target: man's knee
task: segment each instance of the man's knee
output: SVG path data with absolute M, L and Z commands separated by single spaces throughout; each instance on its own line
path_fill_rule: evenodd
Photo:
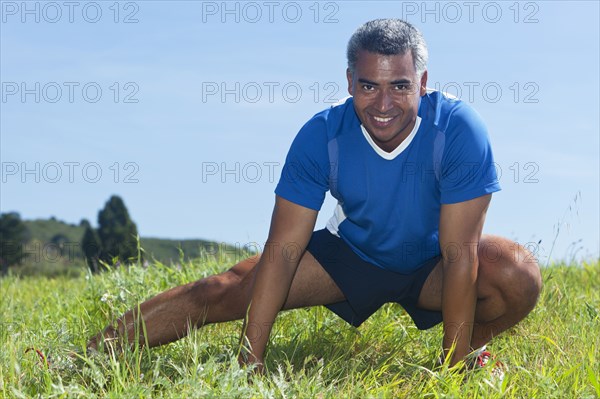
M 188 294 L 195 303 L 204 303 L 207 305 L 214 305 L 222 302 L 227 295 L 230 284 L 227 280 L 226 276 L 222 275 L 214 275 L 197 281 L 190 284 L 188 288 Z
M 482 243 L 480 250 L 480 263 L 485 269 L 480 271 L 486 274 L 490 283 L 496 286 L 500 294 L 507 304 L 508 309 L 525 316 L 535 307 L 542 288 L 542 280 L 539 265 L 533 254 L 519 244 L 505 238 L 493 236 L 488 236 Z
M 541 291 L 542 285 L 542 281 L 540 269 L 537 260 L 531 252 L 513 241 L 512 245 L 517 249 L 511 252 L 517 255 L 510 258 L 513 264 L 515 286 L 520 287 L 521 291 L 520 302 L 527 314 L 535 307 Z
M 519 276 L 515 277 L 520 280 L 524 295 L 523 296 L 523 304 L 527 309 L 527 314 L 535 307 L 542 289 L 542 279 L 540 269 L 538 263 L 534 259 L 529 261 L 523 261 L 515 267 L 520 271 Z
M 248 293 L 246 287 L 246 281 L 235 273 L 228 271 L 227 272 L 200 280 L 194 283 L 190 289 L 192 300 L 206 308 L 206 311 L 212 310 L 211 315 L 218 318 L 214 321 L 222 321 L 216 316 L 225 314 L 227 320 L 241 318 L 244 314 L 243 309 L 249 301 Z

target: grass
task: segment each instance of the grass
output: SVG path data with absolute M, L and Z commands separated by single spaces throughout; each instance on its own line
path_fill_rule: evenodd
M 268 375 L 260 378 L 238 367 L 236 359 L 241 322 L 207 326 L 192 333 L 189 337 L 163 347 L 150 349 L 137 347 L 116 358 L 105 354 L 84 354 L 75 360 L 67 355 L 73 350 L 82 353 L 87 338 L 140 301 L 168 288 L 224 270 L 226 266 L 207 258 L 185 263 L 178 269 L 157 262 L 147 268 L 132 267 L 92 276 L 84 272 L 76 278 L 58 278 L 9 276 L 0 280 L 0 398 L 192 398 L 196 397 L 219 398 L 395 398 L 399 397 L 420 398 L 600 398 L 600 363 L 598 353 L 600 346 L 600 266 L 599 262 L 577 265 L 554 265 L 543 269 L 544 288 L 538 305 L 526 320 L 493 341 L 489 348 L 510 368 L 503 383 L 494 382 L 486 372 L 471 373 L 466 377 L 446 368 L 433 368 L 439 354 L 442 331 L 439 326 L 424 332 L 418 331 L 404 312 L 397 305 L 386 305 L 358 329 L 353 329 L 323 307 L 281 313 L 273 330 L 267 356 Z

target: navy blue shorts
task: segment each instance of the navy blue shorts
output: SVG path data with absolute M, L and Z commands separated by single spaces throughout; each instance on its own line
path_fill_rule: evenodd
M 363 260 L 340 238 L 330 233 L 326 228 L 313 233 L 307 249 L 332 278 L 344 295 L 347 300 L 325 306 L 356 328 L 386 303 L 393 302 L 398 303 L 405 309 L 419 329 L 424 330 L 434 326 L 442 321 L 442 316 L 441 312 L 422 309 L 417 307 L 418 299 L 422 288 L 428 276 L 442 257 L 438 256 L 425 261 L 415 272 L 408 274 L 402 274 L 386 270 Z

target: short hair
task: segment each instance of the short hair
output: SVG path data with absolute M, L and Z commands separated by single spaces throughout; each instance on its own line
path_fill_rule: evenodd
M 365 50 L 373 53 L 385 55 L 401 55 L 410 50 L 412 54 L 414 66 L 418 76 L 420 77 L 426 69 L 428 58 L 428 52 L 426 43 L 420 31 L 409 23 L 400 19 L 377 19 L 367 22 L 358 28 L 349 40 L 347 48 L 347 58 L 349 70 L 354 73 L 360 50 Z

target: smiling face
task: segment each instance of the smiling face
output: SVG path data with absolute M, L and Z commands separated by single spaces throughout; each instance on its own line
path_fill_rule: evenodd
M 355 110 L 364 127 L 377 146 L 387 152 L 393 151 L 411 132 L 415 124 L 419 106 L 420 97 L 426 94 L 427 70 L 419 80 L 414 65 L 411 51 L 398 55 L 384 55 L 361 50 L 358 54 L 358 58 L 354 73 L 347 71 L 348 87 L 349 94 L 353 96 Z

